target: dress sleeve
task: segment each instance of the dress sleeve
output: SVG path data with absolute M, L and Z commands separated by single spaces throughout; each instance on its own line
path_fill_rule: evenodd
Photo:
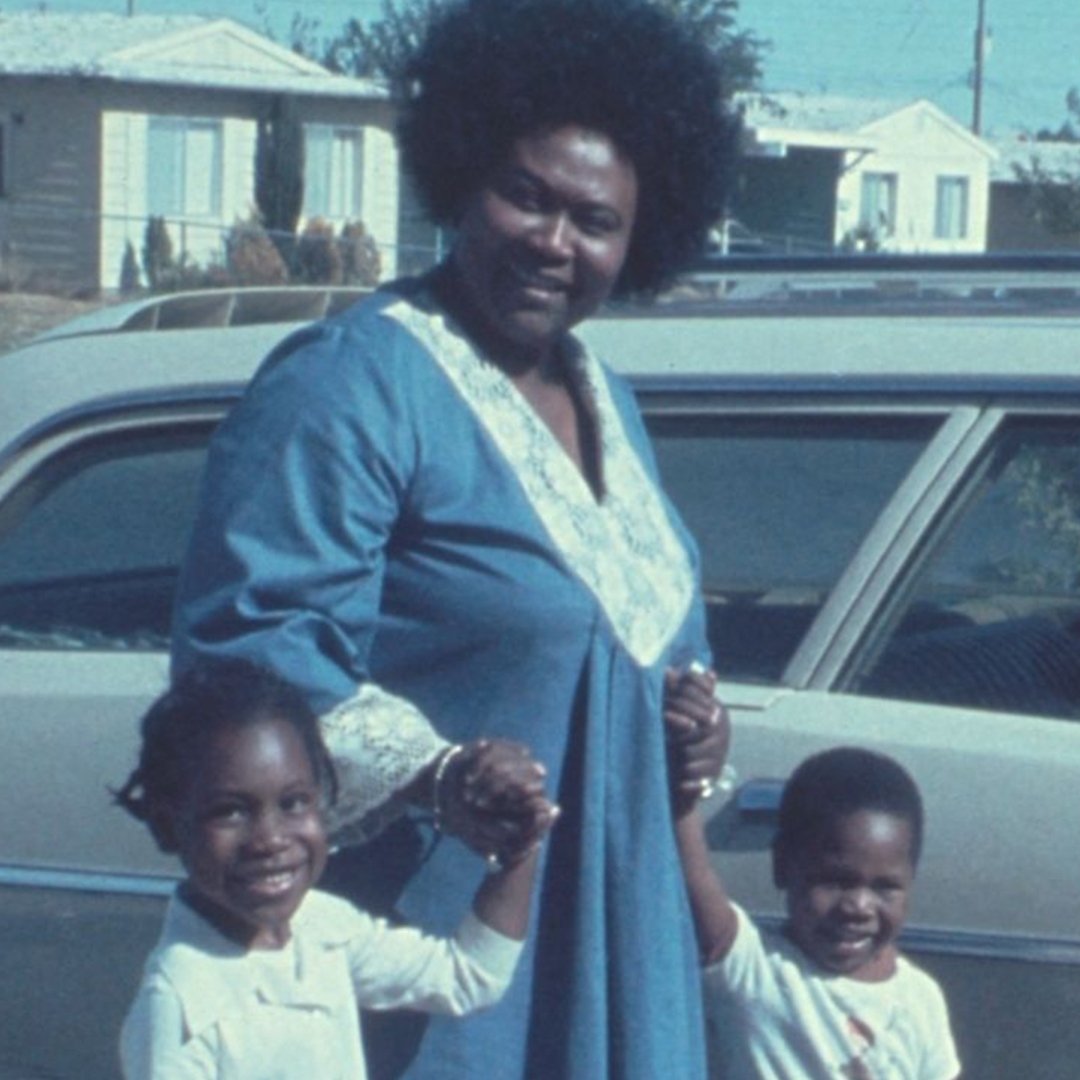
M 190 545 L 180 578 L 173 637 L 174 673 L 200 658 L 243 657 L 268 666 L 298 686 L 322 717 L 325 738 L 340 771 L 341 797 L 334 825 L 372 834 L 393 802 L 393 795 L 446 745 L 427 719 L 410 702 L 385 692 L 370 680 L 368 657 L 378 617 L 387 550 L 409 497 L 416 452 L 415 396 L 395 369 L 394 340 L 389 331 L 366 325 L 359 328 L 330 324 L 299 332 L 271 354 L 242 401 L 233 410 L 212 441 Z
M 349 942 L 349 964 L 357 1000 L 363 1008 L 382 1010 L 401 1008 L 459 1016 L 492 1005 L 501 998 L 510 984 L 523 944 L 496 932 L 470 911 L 452 938 L 438 938 L 411 927 L 390 925 L 387 921 L 359 913 L 368 925 Z

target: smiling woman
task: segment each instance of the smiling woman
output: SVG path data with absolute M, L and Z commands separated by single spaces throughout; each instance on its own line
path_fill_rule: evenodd
M 545 783 L 564 811 L 545 855 L 532 936 L 511 992 L 494 1010 L 462 1021 L 394 1019 L 370 1038 L 372 1075 L 564 1080 L 695 1080 L 705 1074 L 698 973 L 671 816 L 661 704 L 664 669 L 709 659 L 694 542 L 658 486 L 653 457 L 631 391 L 572 332 L 611 295 L 654 292 L 698 251 L 723 205 L 733 126 L 721 110 L 719 71 L 707 51 L 656 4 L 641 0 L 465 0 L 440 14 L 410 68 L 400 130 L 403 158 L 434 221 L 455 227 L 449 258 L 425 278 L 391 285 L 341 316 L 302 331 L 275 350 L 215 439 L 179 593 L 173 661 L 178 674 L 200 659 L 245 656 L 276 667 L 298 684 L 319 714 L 342 780 L 338 839 L 370 842 L 331 861 L 330 876 L 351 896 L 373 887 L 397 913 L 436 930 L 451 925 L 484 871 L 469 848 L 493 859 L 529 839 L 533 818 L 473 800 L 469 763 L 488 740 L 523 743 L 546 768 Z

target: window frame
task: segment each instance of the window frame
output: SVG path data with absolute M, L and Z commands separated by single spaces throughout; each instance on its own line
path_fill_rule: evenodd
M 986 411 L 971 442 L 949 469 L 944 504 L 927 527 L 906 562 L 886 585 L 876 614 L 865 628 L 862 639 L 850 652 L 831 690 L 867 699 L 879 696 L 859 688 L 860 681 L 869 676 L 892 638 L 898 624 L 917 598 L 928 568 L 979 499 L 987 476 L 997 460 L 998 451 L 1015 433 L 1067 425 L 1080 426 L 1080 401 L 1072 407 L 1051 406 L 1044 409 L 1022 406 L 1011 409 L 992 407 Z M 947 702 L 902 699 L 889 697 L 883 700 L 919 708 L 975 708 L 971 706 L 954 706 Z M 1004 709 L 987 710 L 996 715 L 1020 714 L 1055 720 L 1039 713 Z M 1080 435 L 1075 444 L 1080 447 Z
M 221 118 L 153 114 L 147 118 L 146 202 L 148 215 L 178 221 L 218 221 L 222 215 L 224 188 L 224 123 Z M 191 140 L 194 133 L 208 133 L 211 137 L 209 180 L 209 208 L 192 210 L 188 187 Z M 171 155 L 173 167 L 169 169 L 173 185 L 166 205 L 154 201 L 161 188 L 156 170 L 160 170 L 160 159 L 151 147 L 154 140 L 169 137 Z
M 333 222 L 360 221 L 363 216 L 365 142 L 364 125 L 307 123 L 303 127 L 304 149 L 304 194 L 303 215 L 306 220 L 320 219 Z M 347 171 L 351 176 L 351 191 L 346 192 L 347 177 L 345 167 L 347 156 L 352 158 Z M 323 174 L 316 176 L 311 172 L 316 161 Z M 349 154 L 339 154 L 339 147 L 349 146 Z
M 937 240 L 955 241 L 968 239 L 970 231 L 971 177 L 963 174 L 943 174 L 936 177 L 935 185 L 934 236 Z M 953 198 L 949 196 L 950 192 L 959 194 L 959 215 L 953 215 Z
M 883 238 L 891 238 L 896 237 L 898 226 L 899 184 L 899 173 L 891 171 L 864 170 L 860 176 L 860 197 L 858 221 L 860 226 L 873 229 L 875 233 Z M 885 192 L 885 221 L 871 220 L 871 202 L 880 218 L 881 212 L 880 191 Z M 868 197 L 871 189 L 876 192 L 873 201 Z

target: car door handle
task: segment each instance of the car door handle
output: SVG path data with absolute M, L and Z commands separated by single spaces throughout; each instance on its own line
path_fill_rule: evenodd
M 754 778 L 739 786 L 735 796 L 736 809 L 740 817 L 757 822 L 775 817 L 778 812 L 785 781 L 781 779 L 765 778 Z

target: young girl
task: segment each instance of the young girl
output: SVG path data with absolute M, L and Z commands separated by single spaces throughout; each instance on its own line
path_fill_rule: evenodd
M 803 1080 L 814 1077 L 845 1077 L 851 1080 L 952 1080 L 960 1073 L 944 999 L 934 980 L 903 957 L 897 948 L 921 846 L 924 817 L 919 792 L 912 778 L 893 759 L 862 749 L 842 747 L 811 756 L 796 769 L 784 789 L 773 851 L 774 881 L 786 895 L 787 921 L 780 934 L 759 929 L 729 897 L 713 871 L 699 816 L 688 796 L 697 777 L 717 773 L 728 742 L 726 714 L 714 701 L 715 677 L 706 671 L 667 676 L 665 717 L 669 730 L 677 829 L 703 961 L 711 1057 L 715 1073 L 730 1080 Z M 712 745 L 720 752 L 707 767 L 689 761 L 680 747 L 687 731 L 711 725 L 720 731 Z
M 439 939 L 370 916 L 315 888 L 329 852 L 322 812 L 335 796 L 335 776 L 314 715 L 294 688 L 262 669 L 237 661 L 191 671 L 154 704 L 143 719 L 139 765 L 116 797 L 119 804 L 148 825 L 160 849 L 178 855 L 187 874 L 170 903 L 161 939 L 146 964 L 143 981 L 123 1027 L 120 1055 L 126 1080 L 294 1080 L 305 1075 L 324 1080 L 365 1078 L 357 1005 L 460 1014 L 492 1004 L 501 997 L 511 978 L 526 930 L 539 838 L 558 813 L 536 788 L 542 769 L 515 743 L 480 744 L 469 764 L 478 792 L 492 802 L 513 798 L 534 823 L 519 848 L 502 850 L 500 868 L 485 878 L 453 939 Z

